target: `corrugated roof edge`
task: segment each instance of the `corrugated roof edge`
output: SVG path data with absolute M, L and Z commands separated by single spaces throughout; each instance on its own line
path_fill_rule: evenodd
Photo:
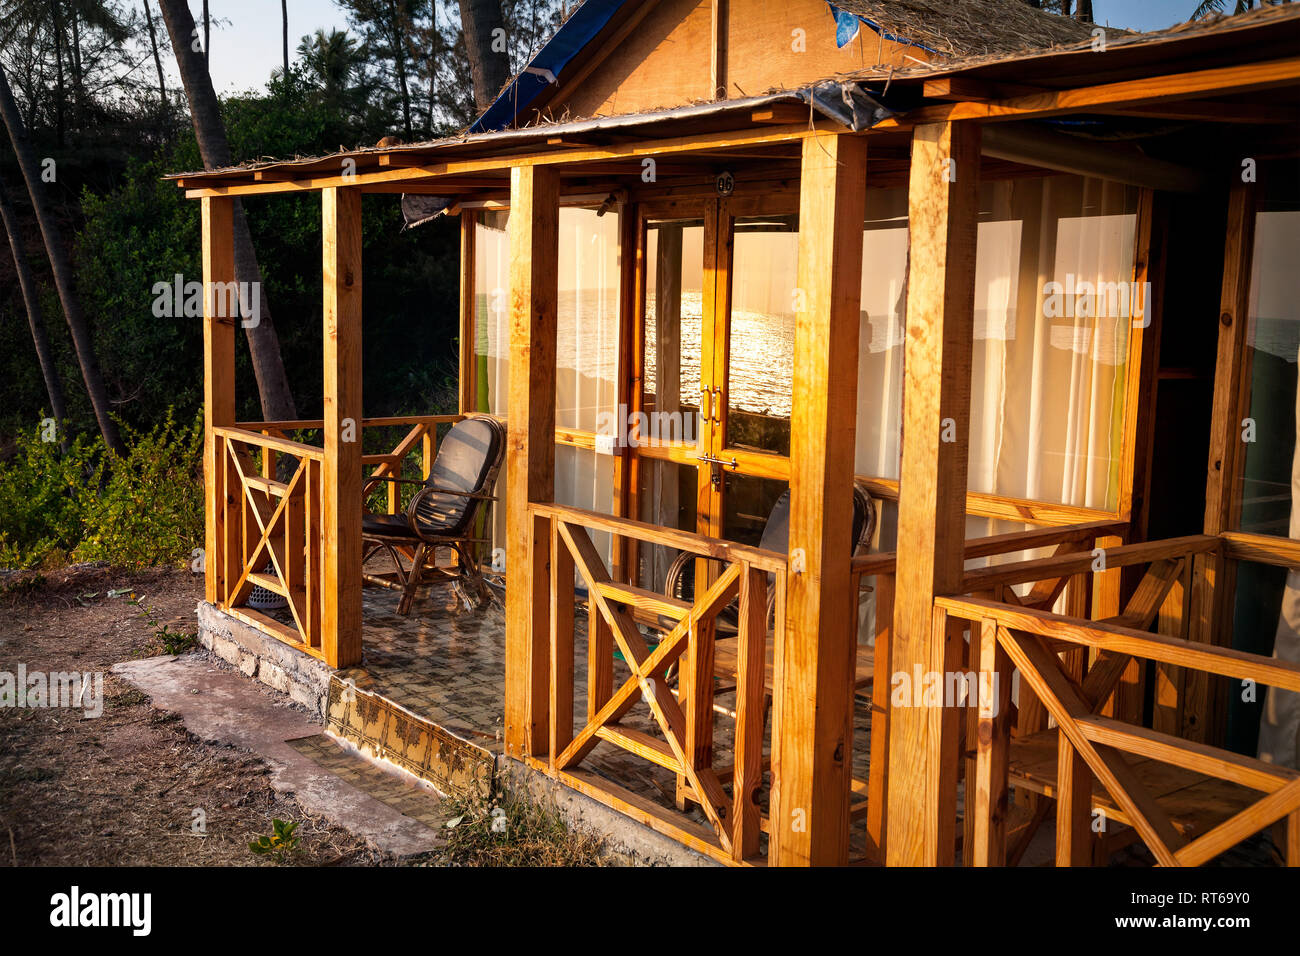
M 523 143 L 568 135 L 654 125 L 659 123 L 749 111 L 772 105 L 801 103 L 810 106 L 809 122 L 819 115 L 855 130 L 867 129 L 894 114 L 853 82 L 825 80 L 809 87 L 742 98 L 697 104 L 651 112 L 600 117 L 505 130 L 463 134 L 459 136 L 393 147 L 374 147 L 294 160 L 261 162 L 214 170 L 203 170 L 168 174 L 165 179 L 201 179 L 274 168 L 284 169 L 315 164 L 331 159 L 375 153 L 396 155 L 458 145 Z

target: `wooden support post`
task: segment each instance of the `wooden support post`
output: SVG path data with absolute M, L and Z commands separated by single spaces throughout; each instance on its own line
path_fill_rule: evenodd
M 559 177 L 554 167 L 528 166 L 511 170 L 511 213 L 508 226 L 510 258 L 510 355 L 509 374 L 506 513 L 512 529 L 507 542 L 505 737 L 506 752 L 515 757 L 544 754 L 548 742 L 549 650 L 546 636 L 550 621 L 548 576 L 550 529 L 547 519 L 529 520 L 528 503 L 552 501 L 554 492 Z
M 1056 866 L 1089 866 L 1094 858 L 1090 824 L 1091 817 L 1092 773 L 1086 762 L 1070 742 L 1063 731 L 1058 736 L 1057 803 L 1056 818 Z
M 235 338 L 235 319 L 233 315 L 217 315 L 217 303 L 229 301 L 229 297 L 215 295 L 210 290 L 235 281 L 233 242 L 233 200 L 226 198 L 203 198 L 201 202 L 202 230 L 202 261 L 204 289 L 204 407 L 205 429 L 204 461 L 205 495 L 205 600 L 211 603 L 225 602 L 230 574 L 238 575 L 238 568 L 231 566 L 236 557 L 230 546 L 226 504 L 228 497 L 226 477 L 229 470 L 225 442 L 213 435 L 212 428 L 232 426 L 235 422 L 234 362 Z
M 974 782 L 967 780 L 967 808 L 971 806 L 973 788 L 974 812 L 973 843 L 968 853 L 974 866 L 1004 866 L 1006 862 L 1007 819 L 1009 806 L 1008 772 L 1010 749 L 1012 668 L 1006 653 L 997 640 L 995 620 L 981 621 L 978 651 L 981 696 L 979 703 Z M 972 657 L 976 637 L 972 628 Z
M 747 567 L 742 573 L 740 584 L 740 631 L 737 641 L 737 677 L 736 700 L 737 719 L 734 750 L 735 770 L 733 777 L 732 858 L 739 861 L 756 853 L 759 845 L 760 809 L 756 798 L 762 782 L 762 758 L 765 709 L 765 655 L 767 624 L 767 573 Z
M 322 467 L 321 524 L 322 547 L 321 608 L 322 650 L 329 666 L 340 668 L 360 664 L 362 651 L 361 582 L 362 400 L 362 269 L 361 192 L 355 187 L 330 187 L 322 190 L 324 316 L 323 411 L 324 462 Z
M 771 859 L 779 865 L 837 865 L 847 862 L 852 750 L 852 703 L 857 631 L 856 603 L 849 601 L 855 422 L 866 157 L 865 139 L 849 135 L 826 134 L 807 138 L 803 142 L 798 273 L 804 309 L 796 315 L 793 382 L 795 401 L 791 423 L 789 549 L 793 559 L 785 580 L 787 586 L 774 703 Z
M 892 673 L 945 675 L 952 668 L 961 640 L 933 608 L 934 596 L 958 591 L 963 576 L 980 141 L 980 128 L 968 124 L 948 123 L 919 126 L 914 133 L 909 194 L 911 241 L 905 364 L 904 433 L 899 505 L 899 548 L 891 665 Z M 956 708 L 915 706 L 895 708 L 891 714 L 887 862 L 892 865 L 952 865 L 955 855 Z M 890 680 L 890 674 L 877 674 L 876 680 Z
M 1300 811 L 1293 811 L 1288 815 L 1285 823 L 1286 831 L 1286 867 L 1291 868 L 1300 868 Z
M 555 759 L 572 740 L 574 709 L 574 560 L 555 523 L 551 526 L 550 542 L 551 554 L 550 569 L 551 604 L 550 613 L 550 731 L 549 756 L 551 768 L 555 769 Z
M 460 331 L 458 389 L 458 412 L 464 416 L 477 410 L 476 357 L 475 351 L 477 318 L 476 311 L 477 298 L 474 283 L 476 221 L 473 213 L 462 211 L 460 218 L 461 249 L 460 254 L 460 304 L 459 327 Z
M 1218 535 L 1236 528 L 1240 514 L 1237 480 L 1244 466 L 1245 451 L 1242 441 L 1242 420 L 1250 397 L 1251 375 L 1247 344 L 1249 304 L 1255 225 L 1255 184 L 1235 183 L 1229 195 L 1224 267 L 1207 476 L 1204 534 Z M 1196 556 L 1193 572 L 1189 640 L 1231 647 L 1232 598 L 1235 594 L 1235 563 L 1216 553 Z M 1193 741 L 1217 743 L 1223 733 L 1220 718 L 1225 718 L 1214 690 L 1215 680 L 1203 672 L 1188 670 L 1184 679 L 1182 735 Z
M 868 771 L 867 851 L 872 862 L 884 864 L 887 829 L 886 806 L 888 772 L 888 742 L 891 682 L 884 678 L 892 673 L 890 639 L 893 622 L 895 579 L 892 573 L 876 575 L 874 588 L 876 598 L 874 660 L 877 679 L 873 681 L 870 735 L 870 757 Z

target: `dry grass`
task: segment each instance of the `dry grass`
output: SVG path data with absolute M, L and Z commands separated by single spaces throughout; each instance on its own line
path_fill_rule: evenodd
M 505 782 L 499 781 L 497 796 L 490 800 L 449 798 L 445 803 L 449 816 L 446 846 L 435 862 L 441 865 L 499 867 L 601 867 L 615 865 L 618 861 L 606 853 L 603 839 L 588 833 L 570 830 L 554 807 L 537 802 Z

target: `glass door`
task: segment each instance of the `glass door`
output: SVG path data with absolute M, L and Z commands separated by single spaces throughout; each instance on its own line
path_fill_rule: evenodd
M 640 319 L 638 378 L 630 430 L 638 517 L 650 523 L 748 543 L 760 541 L 769 512 L 788 484 L 797 250 L 797 196 L 736 197 L 646 204 L 641 212 L 643 307 Z M 674 555 L 665 548 L 641 553 L 642 586 L 662 589 Z

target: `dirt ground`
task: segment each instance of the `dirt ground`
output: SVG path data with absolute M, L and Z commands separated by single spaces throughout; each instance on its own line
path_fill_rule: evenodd
M 272 819 L 299 821 L 300 846 L 288 859 L 298 865 L 372 865 L 392 862 L 346 830 L 308 814 L 290 797 L 277 795 L 266 781 L 267 768 L 258 757 L 231 748 L 208 745 L 187 732 L 177 716 L 153 709 L 147 697 L 107 671 L 114 663 L 165 653 L 172 634 L 195 634 L 195 606 L 202 593 L 202 579 L 185 571 L 157 570 L 131 573 L 99 566 L 80 565 L 33 580 L 29 575 L 0 578 L 0 672 L 16 673 L 21 662 L 28 672 L 78 671 L 104 674 L 104 711 L 99 718 L 86 718 L 80 709 L 0 707 L 0 865 L 273 865 L 271 860 L 251 854 L 248 842 L 272 833 Z M 130 588 L 152 617 L 151 621 L 129 595 L 109 594 Z M 202 811 L 203 833 L 195 833 L 196 811 Z

